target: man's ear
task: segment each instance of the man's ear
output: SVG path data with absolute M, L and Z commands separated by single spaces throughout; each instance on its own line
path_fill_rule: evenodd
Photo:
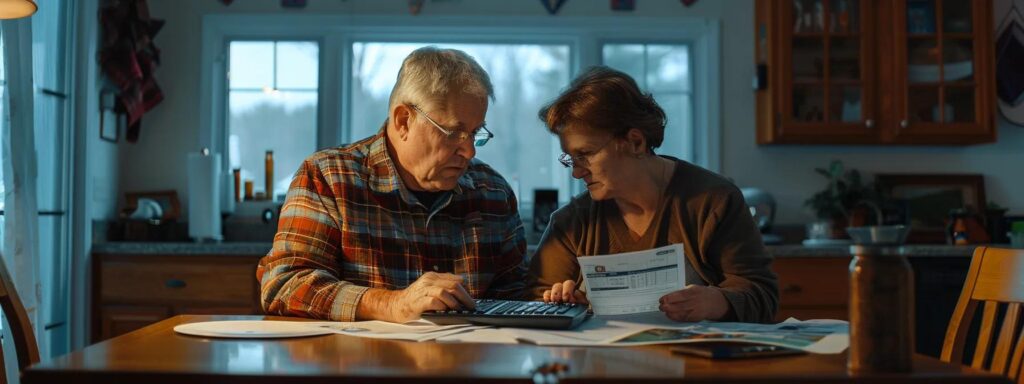
M 409 124 L 412 110 L 404 104 L 396 104 L 391 111 L 390 118 L 394 125 L 394 129 L 398 139 L 403 141 L 407 140 L 410 130 Z
M 645 136 L 640 130 L 635 128 L 631 128 L 627 133 L 625 137 L 627 142 L 629 146 L 630 153 L 634 155 L 639 155 L 646 154 L 648 149 Z

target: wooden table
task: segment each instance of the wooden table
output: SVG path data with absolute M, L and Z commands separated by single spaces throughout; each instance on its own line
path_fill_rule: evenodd
M 565 363 L 570 369 L 559 378 L 564 382 L 624 381 L 630 379 L 649 381 L 684 381 L 689 383 L 732 382 L 755 383 L 783 382 L 848 383 L 1010 383 L 1007 379 L 989 373 L 949 364 L 922 355 L 914 356 L 915 371 L 907 374 L 871 375 L 852 375 L 846 372 L 846 355 L 810 355 L 727 361 L 714 361 L 671 354 L 666 346 L 622 348 L 576 348 L 521 345 L 423 343 L 359 338 L 341 335 L 331 335 L 286 339 L 212 339 L 175 334 L 173 326 L 184 323 L 217 320 L 290 319 L 281 317 L 184 315 L 175 317 L 28 368 L 24 373 L 22 383 L 86 382 L 105 383 L 242 383 L 246 384 L 294 382 L 302 383 L 375 382 L 403 382 L 414 380 L 433 382 L 473 381 L 510 382 L 532 382 L 533 373 L 539 366 L 550 363 Z

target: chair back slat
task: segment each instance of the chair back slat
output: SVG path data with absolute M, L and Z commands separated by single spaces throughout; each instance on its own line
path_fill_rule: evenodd
M 989 356 L 989 351 L 993 334 L 995 334 L 995 322 L 998 306 L 998 302 L 984 302 L 983 316 L 981 326 L 979 333 L 971 367 L 978 369 L 983 369 L 986 361 Z
M 995 348 L 992 359 L 991 371 L 1007 374 L 1007 367 L 1011 352 L 1015 343 L 1015 338 L 1019 324 L 1021 308 L 1021 303 L 1010 303 L 1007 306 Z
M 972 322 L 979 305 L 983 305 L 981 323 L 977 325 L 978 335 L 970 366 L 1007 376 L 1013 381 L 1024 384 L 1024 307 L 1024 250 L 978 247 L 974 252 L 965 283 L 947 330 L 940 360 L 962 364 L 968 334 L 972 328 Z
M 10 332 L 13 338 L 19 372 L 22 371 L 30 365 L 39 362 L 39 353 L 32 326 L 26 311 L 19 297 L 13 281 L 0 254 L 0 305 L 10 327 Z
M 1020 382 L 1024 383 L 1024 357 L 1024 331 L 1019 333 L 1013 353 L 1010 359 L 1010 364 L 1008 372 L 1008 376 L 1012 378 L 1017 377 Z

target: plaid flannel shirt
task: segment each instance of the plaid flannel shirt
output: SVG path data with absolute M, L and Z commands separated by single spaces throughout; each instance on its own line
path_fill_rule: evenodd
M 386 139 L 382 129 L 378 134 L 347 146 L 320 151 L 306 159 L 294 176 L 283 207 L 272 249 L 259 263 L 256 274 L 261 286 L 261 303 L 266 313 L 345 321 L 354 321 L 357 303 L 369 288 L 404 289 L 428 270 L 463 275 L 465 287 L 471 296 L 478 298 L 516 298 L 522 291 L 526 274 L 524 229 L 517 210 L 517 201 L 507 182 L 489 166 L 474 158 L 453 190 L 443 193 L 431 208 L 423 206 L 403 184 L 387 151 Z

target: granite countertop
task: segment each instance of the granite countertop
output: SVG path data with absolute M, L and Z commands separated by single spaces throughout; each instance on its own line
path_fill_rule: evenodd
M 270 250 L 272 242 L 231 242 L 209 243 L 181 242 L 100 242 L 92 244 L 92 253 L 119 254 L 168 255 L 264 255 Z
M 823 246 L 816 246 L 812 247 L 801 245 L 770 245 L 765 247 L 769 254 L 777 258 L 788 257 L 850 257 L 849 245 Z M 908 257 L 971 257 L 976 247 L 981 245 L 960 245 L 960 246 L 936 244 L 922 244 L 918 245 L 907 245 L 903 246 Z
M 178 242 L 99 242 L 93 244 L 93 252 L 110 254 L 187 255 L 259 255 L 266 254 L 271 247 L 272 242 L 232 242 L 210 243 Z M 765 247 L 769 254 L 775 257 L 850 257 L 849 246 L 845 245 L 835 246 L 823 246 L 811 247 L 800 245 L 770 245 Z M 937 245 L 904 245 L 908 257 L 970 257 L 977 245 L 969 245 L 959 246 Z M 528 252 L 532 253 L 535 249 L 535 245 L 529 245 Z

